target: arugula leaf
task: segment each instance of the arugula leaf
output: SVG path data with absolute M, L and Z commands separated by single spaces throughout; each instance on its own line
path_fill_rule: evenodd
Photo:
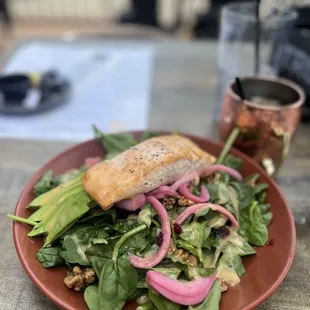
M 111 260 L 107 261 L 102 270 L 99 281 L 99 287 L 98 294 L 99 292 L 100 310 L 122 310 L 128 298 L 135 292 L 138 281 L 138 275 L 137 270 L 130 264 L 129 259 L 119 258 L 116 264 Z
M 257 246 L 264 246 L 268 240 L 268 230 L 265 224 L 258 205 L 256 201 L 251 203 L 250 207 L 246 208 L 241 212 L 240 223 L 240 232 L 243 232 L 246 237 L 247 237 L 249 242 Z
M 57 246 L 53 247 L 42 248 L 37 252 L 36 256 L 38 260 L 42 265 L 43 267 L 47 268 L 65 264 L 65 263 L 64 259 L 60 256 L 60 251 L 62 250 L 61 246 Z
M 90 310 L 100 310 L 99 297 L 98 291 L 98 287 L 95 285 L 91 285 L 87 287 L 84 292 L 84 299 L 87 305 Z
M 245 183 L 237 182 L 231 182 L 230 184 L 235 190 L 237 194 L 238 198 L 239 206 L 239 210 L 241 211 L 245 208 L 249 207 L 251 203 L 254 199 L 255 192 L 253 188 L 254 187 L 252 187 Z
M 49 171 L 45 172 L 41 179 L 35 184 L 34 188 L 34 192 L 36 196 L 39 196 L 44 193 L 47 192 L 56 187 L 61 183 L 59 182 L 55 182 L 53 179 L 53 173 L 50 169 Z
M 89 227 L 83 227 L 74 231 L 74 232 L 70 234 L 66 234 L 63 239 L 63 244 L 62 242 L 63 251 L 59 253 L 66 261 L 72 264 L 79 264 L 83 266 L 87 266 L 91 264 L 85 253 L 90 243 L 94 240 L 101 239 L 105 239 L 109 235 L 101 228 L 99 228 L 92 226 Z
M 92 125 L 95 136 L 95 138 L 99 140 L 103 146 L 106 152 L 106 159 L 110 159 L 125 151 L 131 147 L 137 144 L 137 143 L 134 139 L 133 135 L 128 133 L 106 134 L 105 134 L 98 129 L 95 125 Z
M 221 285 L 219 281 L 220 280 L 216 280 L 213 285 L 212 288 L 206 298 L 201 304 L 193 306 L 190 306 L 189 305 L 188 310 L 219 310 L 219 306 L 221 297 Z
M 149 296 L 151 300 L 158 310 L 179 310 L 181 309 L 181 305 L 175 303 L 167 299 L 151 289 L 149 289 Z
M 236 170 L 240 171 L 242 167 L 243 164 L 242 159 L 231 154 L 228 154 L 224 160 L 222 164 L 228 166 Z

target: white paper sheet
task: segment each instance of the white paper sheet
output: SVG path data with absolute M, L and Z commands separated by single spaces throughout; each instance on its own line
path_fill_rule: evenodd
M 73 86 L 72 98 L 69 103 L 52 110 L 35 115 L 21 116 L 12 116 L 0 115 L 0 136 L 32 139 L 63 140 L 81 141 L 92 137 L 91 124 L 95 124 L 105 132 L 112 132 L 124 130 L 142 130 L 148 127 L 148 111 L 151 91 L 152 65 L 153 50 L 151 46 L 122 46 L 118 44 L 114 46 L 110 43 L 93 45 L 87 44 L 82 45 L 57 43 L 33 42 L 25 45 L 16 51 L 7 64 L 2 73 L 25 72 L 42 72 L 52 68 L 58 70 L 70 80 Z

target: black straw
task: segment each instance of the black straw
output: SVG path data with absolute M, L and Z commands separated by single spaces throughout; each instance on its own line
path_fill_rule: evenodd
M 261 29 L 259 12 L 260 4 L 261 1 L 260 0 L 256 0 L 256 12 L 255 35 L 255 74 L 257 74 L 259 73 L 260 63 L 260 37 Z
M 237 76 L 235 79 L 235 82 L 237 87 L 238 93 L 241 99 L 242 100 L 246 99 L 245 98 L 242 85 L 240 80 Z

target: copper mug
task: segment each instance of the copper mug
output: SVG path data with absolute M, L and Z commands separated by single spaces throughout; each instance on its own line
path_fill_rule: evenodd
M 241 83 L 244 94 L 244 101 L 240 98 L 236 82 L 231 83 L 228 88 L 222 105 L 220 127 L 220 139 L 225 141 L 231 132 L 236 126 L 241 130 L 235 142 L 234 146 L 251 157 L 262 165 L 270 175 L 276 174 L 280 167 L 289 150 L 290 144 L 300 120 L 301 112 L 301 108 L 305 101 L 305 93 L 298 85 L 286 79 L 258 76 L 246 77 L 241 79 Z

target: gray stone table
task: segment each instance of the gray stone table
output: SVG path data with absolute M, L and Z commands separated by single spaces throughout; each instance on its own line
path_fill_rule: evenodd
M 216 129 L 212 125 L 212 106 L 215 100 L 216 74 L 216 44 L 211 42 L 199 43 L 155 42 L 156 54 L 154 67 L 155 73 L 153 85 L 151 109 L 150 114 L 150 129 L 159 129 L 178 130 L 206 137 L 217 137 Z M 72 144 L 63 142 L 26 141 L 7 139 L 0 139 L 0 251 L 1 255 L 0 264 L 0 310 L 24 310 L 28 309 L 37 310 L 53 310 L 57 309 L 32 283 L 22 268 L 15 251 L 12 235 L 12 224 L 6 217 L 6 213 L 13 213 L 18 196 L 28 178 L 46 161 Z M 299 310 L 310 309 L 310 205 L 309 201 L 310 175 L 310 150 L 308 146 L 310 129 L 302 125 L 298 129 L 291 153 L 282 170 L 279 180 L 280 185 L 294 213 L 297 231 L 297 249 L 293 265 L 283 283 L 271 297 L 257 309 L 290 310 Z

